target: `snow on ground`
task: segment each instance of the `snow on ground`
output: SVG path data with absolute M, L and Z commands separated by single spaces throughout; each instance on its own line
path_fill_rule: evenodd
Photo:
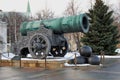
M 80 64 L 74 65 L 76 64 L 71 64 L 65 63 L 64 66 L 72 66 L 70 67 L 75 66 L 90 66 L 90 64 Z
M 47 56 L 47 60 L 50 61 L 54 61 L 54 60 L 58 61 L 67 60 L 73 59 L 75 56 L 76 53 L 76 56 L 80 56 L 81 55 L 77 52 L 69 52 L 63 57 L 59 57 Z M 41 60 L 39 59 L 32 59 L 32 57 L 29 53 L 27 56 L 29 58 L 22 58 L 22 60 Z M 43 60 L 44 60 L 44 59 L 43 58 Z
M 51 56 L 46 57 L 50 60 L 54 60 L 53 59 L 60 61 L 58 60 L 69 60 L 75 58 L 75 53 L 76 55 L 76 56 L 80 56 L 80 53 L 76 52 L 69 52 L 63 57 L 59 57 L 53 58 L 55 57 Z M 8 60 L 12 59 L 15 55 L 16 54 L 10 53 L 3 53 L 1 59 L 8 59 Z M 29 58 L 22 58 L 22 60 L 35 60 L 37 59 L 32 59 L 32 56 L 30 54 L 26 56 Z M 120 55 L 111 56 L 105 55 L 105 58 L 120 58 Z M 100 57 L 99 55 L 98 57 Z M 38 58 L 38 60 L 39 60 L 39 59 Z
M 75 58 L 75 54 L 76 56 L 80 56 L 80 53 L 76 52 L 69 52 L 63 57 L 68 60 L 71 59 Z
M 91 64 L 75 64 L 77 65 L 73 64 L 64 63 L 64 66 L 72 67 L 77 66 L 91 66 Z M 99 66 L 103 66 L 103 64 L 99 64 Z
M 15 55 L 16 54 L 10 53 L 2 53 L 1 58 L 1 59 L 6 60 L 11 60 Z
M 80 53 L 76 52 L 69 52 L 63 57 L 66 59 L 71 59 L 75 58 L 75 53 L 76 55 L 76 56 L 80 56 Z M 108 56 L 110 55 L 104 55 L 105 58 L 120 58 L 120 55 Z M 97 56 L 100 57 L 102 56 Z
M 108 58 L 119 58 L 120 60 L 120 55 L 110 56 L 106 55 L 103 57 Z M 100 57 L 102 56 L 97 56 Z

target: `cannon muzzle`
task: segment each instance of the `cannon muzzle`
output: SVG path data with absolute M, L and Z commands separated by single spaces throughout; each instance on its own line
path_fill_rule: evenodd
M 29 22 L 24 22 L 21 24 L 20 31 L 23 36 L 27 35 L 28 30 L 29 31 L 32 31 L 37 30 L 41 28 L 41 24 L 44 24 L 44 27 L 50 29 L 56 34 L 71 33 L 76 32 L 80 32 L 87 33 L 89 29 L 89 23 L 88 18 L 86 14 L 79 14 L 81 15 L 77 15 L 66 17 L 58 18 L 46 20 L 33 21 Z

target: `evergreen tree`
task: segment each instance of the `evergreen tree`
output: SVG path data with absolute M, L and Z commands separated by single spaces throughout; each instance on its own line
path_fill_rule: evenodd
M 119 41 L 118 40 L 119 36 L 118 34 L 118 30 L 117 26 L 114 26 L 113 23 L 113 16 L 112 18 L 113 11 L 109 11 L 109 7 L 107 5 L 106 6 L 102 0 L 96 0 L 95 4 L 91 10 L 90 8 L 88 15 L 90 19 L 89 22 L 90 20 L 90 29 L 88 33 L 83 37 L 81 41 L 84 43 L 82 44 L 88 45 L 92 47 L 93 51 L 94 54 L 98 54 L 101 52 L 99 51 L 103 51 L 106 53 L 104 54 L 113 55 L 115 54 L 114 52 Z

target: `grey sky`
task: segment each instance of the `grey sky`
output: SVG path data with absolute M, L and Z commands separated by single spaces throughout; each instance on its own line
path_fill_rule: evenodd
M 53 13 L 54 11 L 57 16 L 62 15 L 67 5 L 70 0 L 29 0 L 30 2 L 32 14 L 34 15 L 34 14 L 42 9 L 46 9 L 45 8 L 46 5 L 51 11 L 52 9 Z M 0 9 L 2 9 L 4 11 L 13 11 L 26 12 L 27 4 L 28 0 L 0 0 Z M 82 11 L 87 11 L 90 7 L 90 0 L 76 0 L 78 3 L 77 3 Z M 120 0 L 104 0 L 107 4 L 114 5 L 114 6 L 118 5 L 118 1 Z M 94 0 L 91 0 L 92 1 Z

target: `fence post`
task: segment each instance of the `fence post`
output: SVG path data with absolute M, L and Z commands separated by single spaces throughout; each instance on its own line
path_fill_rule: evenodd
M 103 64 L 104 64 L 105 56 L 104 55 L 104 51 L 100 51 L 100 63 Z

